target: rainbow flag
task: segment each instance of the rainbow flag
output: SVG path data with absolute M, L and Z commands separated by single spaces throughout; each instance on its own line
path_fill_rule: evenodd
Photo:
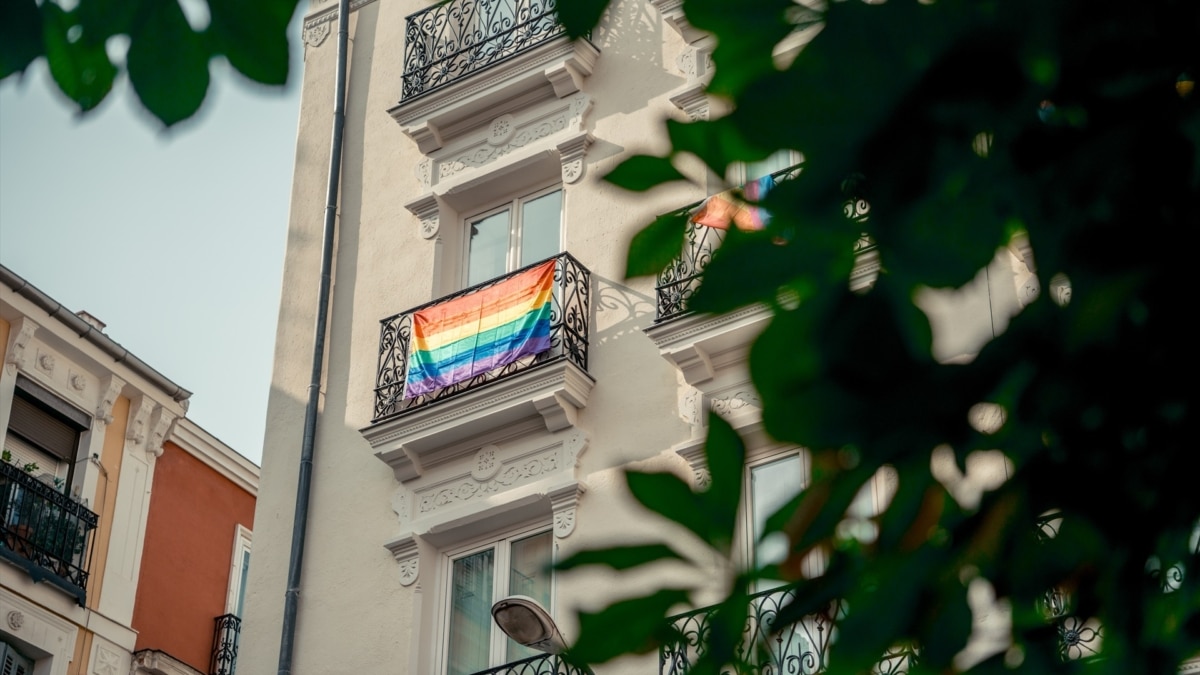
M 746 204 L 735 196 L 733 189 L 708 197 L 691 216 L 690 222 L 719 229 L 728 229 L 731 223 L 743 231 L 755 231 L 764 229 L 771 217 L 763 208 Z M 775 185 L 774 177 L 767 175 L 744 185 L 743 192 L 745 197 L 756 202 L 761 200 Z
M 416 312 L 412 319 L 412 336 L 404 397 L 411 398 L 451 385 L 513 362 L 522 357 L 539 353 L 550 347 L 550 320 L 555 261 L 550 260 L 485 289 Z

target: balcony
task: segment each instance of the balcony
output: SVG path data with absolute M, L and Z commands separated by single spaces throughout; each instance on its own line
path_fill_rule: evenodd
M 740 675 L 775 675 L 781 673 L 808 675 L 826 672 L 833 628 L 827 616 L 811 615 L 774 633 L 772 624 L 781 609 L 795 597 L 796 585 L 791 585 L 751 595 L 748 615 L 742 632 L 743 640 L 735 649 L 735 658 L 740 661 L 735 671 Z M 677 615 L 668 619 L 678 635 L 677 640 L 660 647 L 660 675 L 686 675 L 697 660 L 704 656 L 717 607 L 707 607 Z M 883 655 L 872 670 L 873 675 L 905 675 L 912 670 L 917 658 L 915 651 L 905 648 L 898 648 Z M 830 614 L 837 615 L 839 608 L 836 602 L 830 609 Z
M 0 558 L 25 570 L 36 582 L 47 581 L 75 597 L 80 606 L 84 606 L 93 536 L 98 520 L 97 515 L 55 488 L 10 463 L 0 461 Z
M 233 614 L 225 614 L 215 618 L 215 625 L 212 654 L 209 671 L 209 675 L 234 675 L 236 666 L 240 633 L 241 619 Z
M 590 272 L 568 253 L 562 253 L 555 257 L 553 288 L 551 304 L 549 348 L 531 357 L 526 357 L 451 385 L 411 397 L 405 397 L 413 328 L 413 317 L 418 311 L 443 305 L 455 300 L 483 292 L 542 263 L 538 263 L 382 320 L 373 419 L 375 423 L 451 398 L 518 374 L 564 360 L 573 364 L 586 373 L 588 362 L 588 340 L 590 284 Z
M 561 656 L 550 654 L 542 654 L 516 661 L 476 673 L 473 675 L 592 675 L 589 671 L 567 662 Z
M 564 34 L 555 14 L 556 0 L 446 0 L 407 17 L 402 102 L 407 101 L 494 65 Z
M 683 250 L 658 276 L 656 286 L 656 324 L 672 320 L 690 313 L 688 303 L 698 287 L 704 270 L 725 238 L 727 230 L 689 221 L 691 216 L 702 204 L 701 200 L 665 215 L 687 222 Z M 855 244 L 854 251 L 859 261 L 851 275 L 851 287 L 856 290 L 871 284 L 878 269 L 878 260 L 874 243 L 864 234 Z M 857 223 L 865 222 L 869 212 L 869 203 L 851 199 L 844 204 L 844 213 L 847 219 Z M 796 165 L 771 174 L 776 182 L 783 182 L 797 176 L 802 165 Z

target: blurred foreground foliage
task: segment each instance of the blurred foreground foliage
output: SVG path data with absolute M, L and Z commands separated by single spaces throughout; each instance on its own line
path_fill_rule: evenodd
M 297 0 L 202 0 L 188 3 L 197 22 L 208 25 L 194 29 L 178 0 L 4 0 L 0 5 L 0 80 L 23 73 L 36 59 L 45 58 L 54 81 L 81 114 L 93 109 L 106 98 L 123 66 L 137 95 L 147 111 L 168 127 L 192 116 L 201 107 L 210 83 L 209 60 L 222 55 L 241 75 L 261 84 L 281 86 L 287 82 L 289 66 L 288 25 L 298 4 Z
M 731 112 L 716 119 L 666 123 L 670 155 L 633 157 L 608 177 L 631 191 L 681 179 L 673 159 L 694 154 L 720 177 L 732 163 L 762 160 L 781 148 L 802 152 L 804 168 L 761 202 L 772 216 L 766 232 L 730 232 L 706 269 L 689 309 L 717 314 L 760 302 L 773 317 L 750 351 L 750 368 L 769 435 L 811 451 L 813 476 L 802 494 L 768 520 L 766 536 L 783 532 L 791 545 L 786 561 L 724 580 L 729 594 L 702 635 L 705 657 L 691 665 L 691 673 L 757 672 L 742 644 L 749 593 L 760 579 L 798 581 L 794 601 L 779 612 L 774 628 L 822 614 L 836 626 L 826 661 L 796 672 L 867 673 L 889 648 L 916 645 L 916 672 L 1173 673 L 1200 651 L 1200 475 L 1192 373 L 1197 372 L 1191 276 L 1200 221 L 1200 96 L 1192 90 L 1200 53 L 1200 1 L 1174 0 L 839 1 L 816 11 L 788 0 L 682 0 L 688 22 L 716 38 L 709 93 L 729 100 Z M 968 363 L 941 364 L 931 356 L 931 324 L 913 302 L 921 288 L 962 288 L 1017 236 L 1028 238 L 1043 292 Z M 671 475 L 628 473 L 629 488 L 639 501 L 729 559 L 741 489 L 743 449 L 735 431 L 712 415 L 706 451 L 713 485 L 700 491 Z M 593 664 L 677 640 L 663 618 L 687 605 L 693 588 L 667 588 L 582 617 L 574 658 Z M 1012 476 L 973 507 L 958 502 L 930 470 L 934 452 L 952 452 L 962 471 L 971 452 L 1002 451 Z M 976 663 L 956 657 L 973 638 L 967 586 L 982 579 L 1012 618 L 999 653 Z M 655 274 L 679 253 L 684 235 L 679 219 L 661 218 L 632 240 L 628 263 L 630 275 Z M 899 488 L 868 538 L 846 535 L 847 507 L 880 466 L 894 470 Z M 680 555 L 668 543 L 582 553 L 564 567 L 603 564 L 625 570 Z M 875 243 L 884 271 L 869 292 L 853 294 L 847 287 L 855 242 L 865 233 Z M 560 19 L 580 36 L 602 17 L 608 0 L 560 2 Z M 771 51 L 800 26 L 820 27 L 787 68 L 777 69 Z M 980 402 L 1003 415 L 1001 428 L 983 434 L 968 423 L 968 411 Z M 823 575 L 803 580 L 798 563 L 817 548 L 829 554 Z M 1097 659 L 1072 644 L 1084 623 L 1099 632 Z M 869 204 L 866 221 L 847 219 L 846 204 Z M 1057 278 L 1057 298 L 1044 289 Z

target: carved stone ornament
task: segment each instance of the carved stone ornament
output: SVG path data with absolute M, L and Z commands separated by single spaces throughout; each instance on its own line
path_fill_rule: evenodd
M 14 631 L 19 631 L 24 624 L 24 616 L 22 612 L 15 610 L 13 610 L 7 613 L 6 620 L 7 626 Z
M 52 374 L 55 367 L 55 359 L 53 355 L 46 353 L 39 353 L 37 360 L 37 368 L 48 374 Z
M 423 190 L 429 190 L 432 184 L 432 161 L 428 158 L 424 158 L 414 167 L 414 171 L 419 183 Z
M 150 440 L 146 448 L 146 452 L 160 458 L 163 453 L 163 445 L 166 439 L 169 435 L 169 430 L 175 422 L 177 418 L 160 405 L 156 410 L 152 420 Z
M 135 401 L 127 424 L 126 439 L 136 444 L 142 444 L 145 440 L 150 417 L 155 405 L 150 399 L 143 395 Z
M 516 132 L 516 125 L 514 116 L 510 114 L 505 114 L 493 120 L 490 126 L 487 141 L 494 146 L 498 146 L 508 142 Z
M 592 143 L 594 139 L 590 133 L 584 132 L 557 144 L 562 166 L 562 177 L 564 182 L 570 184 L 578 182 L 583 177 L 585 165 L 583 159 L 587 149 Z
M 471 471 L 471 475 L 476 481 L 483 482 L 490 480 L 498 474 L 501 467 L 501 463 L 497 456 L 499 449 L 496 445 L 488 445 L 483 447 L 476 453 Z
M 121 658 L 117 653 L 102 646 L 98 646 L 96 652 L 96 661 L 93 670 L 94 675 L 119 675 L 121 668 Z
M 323 18 L 322 20 L 306 23 L 303 29 L 303 38 L 304 44 L 310 47 L 315 48 L 319 47 L 327 38 L 331 32 L 331 26 L 333 22 L 333 18 Z
M 402 529 L 407 528 L 411 521 L 410 501 L 407 496 L 408 492 L 407 488 L 401 486 L 394 491 L 391 503 L 391 507 L 396 514 L 398 522 Z
M 124 381 L 111 374 L 107 379 L 106 383 L 102 388 L 103 392 L 100 400 L 95 412 L 95 420 L 102 422 L 104 424 L 111 424 L 113 420 L 112 414 L 112 410 L 116 400 L 125 385 Z
M 81 394 L 86 390 L 87 382 L 87 378 L 81 374 L 72 372 L 69 376 L 68 380 L 72 389 Z
M 728 396 L 712 400 L 712 410 L 720 415 L 725 416 L 735 413 L 745 408 L 761 408 L 761 403 L 756 393 L 748 391 L 740 391 Z
M 440 206 L 435 196 L 430 193 L 404 205 L 406 208 L 418 218 L 420 236 L 424 239 L 431 239 L 437 235 L 439 229 L 440 215 Z
M 419 550 L 416 538 L 409 532 L 385 544 L 385 548 L 389 550 L 398 564 L 399 579 L 402 586 L 409 586 L 416 582 L 419 572 Z
M 22 318 L 13 324 L 14 329 L 10 333 L 8 351 L 6 362 L 17 369 L 25 368 L 28 345 L 39 326 L 27 318 Z
M 574 531 L 576 522 L 576 509 L 579 500 L 586 491 L 586 486 L 582 483 L 570 483 L 550 492 L 548 496 L 551 502 L 553 529 L 555 537 L 561 539 L 567 537 Z

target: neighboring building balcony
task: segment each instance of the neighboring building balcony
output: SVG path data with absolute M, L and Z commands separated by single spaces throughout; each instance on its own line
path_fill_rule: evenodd
M 828 653 L 833 640 L 829 617 L 817 615 L 808 616 L 776 633 L 771 627 L 780 610 L 792 601 L 796 592 L 796 584 L 757 593 L 751 596 L 748 615 L 742 631 L 743 640 L 734 656 L 743 662 L 736 672 L 744 675 L 775 675 L 781 673 L 808 675 L 824 672 L 828 665 Z M 686 675 L 697 661 L 705 655 L 705 649 L 718 607 L 714 606 L 690 611 L 668 618 L 678 637 L 660 647 L 660 675 Z M 906 675 L 917 662 L 915 650 L 899 648 L 886 653 L 871 672 L 880 675 Z M 836 600 L 829 613 L 836 616 L 840 609 Z
M 594 382 L 588 373 L 591 273 L 570 254 L 564 253 L 382 320 L 372 425 L 361 431 L 403 482 L 417 476 L 424 461 L 449 444 L 491 428 L 502 428 L 537 418 L 551 433 L 574 426 L 577 410 L 584 407 Z M 449 341 L 448 333 L 423 333 L 425 321 L 440 321 L 443 313 L 465 311 L 480 312 L 480 319 L 460 324 L 463 337 Z M 518 311 L 504 299 L 534 274 L 546 286 L 524 291 L 532 303 Z
M 26 571 L 36 582 L 47 581 L 72 595 L 82 607 L 85 601 L 93 533 L 97 526 L 98 516 L 51 485 L 7 462 L 0 463 L 0 558 Z
M 209 671 L 209 675 L 234 675 L 236 666 L 240 633 L 241 619 L 233 614 L 225 614 L 215 618 L 215 625 L 212 654 Z

